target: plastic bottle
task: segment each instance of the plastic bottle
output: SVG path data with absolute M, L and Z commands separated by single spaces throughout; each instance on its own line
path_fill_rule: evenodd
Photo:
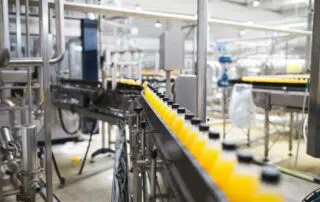
M 189 125 L 191 127 L 192 126 L 191 121 L 193 117 L 194 119 L 195 115 L 192 113 L 186 113 L 185 116 L 185 123 Z
M 257 191 L 253 195 L 251 199 L 246 201 L 253 202 L 283 202 L 285 201 L 283 196 L 279 188 L 280 182 L 280 173 L 278 169 L 270 166 L 267 166 L 262 169 L 261 178 L 261 183 Z
M 225 193 L 230 202 L 242 202 L 247 200 L 251 198 L 255 192 L 256 192 L 259 185 L 259 170 L 257 166 L 253 165 L 253 154 L 246 150 L 242 150 L 237 153 L 238 164 L 235 171 L 230 177 L 229 181 L 226 188 Z
M 173 121 L 172 128 L 173 132 L 177 135 L 178 135 L 184 124 L 184 120 L 185 108 L 179 107 L 177 110 L 177 115 L 178 115 L 174 122 Z
M 199 158 L 201 154 L 202 151 L 206 145 L 208 139 L 208 135 L 209 127 L 207 124 L 203 123 L 202 122 L 199 126 L 199 135 L 191 145 L 191 150 L 190 150 L 193 155 L 197 158 Z
M 169 115 L 167 124 L 171 129 L 173 125 L 173 123 L 177 117 L 178 116 L 177 113 L 177 109 L 179 108 L 179 104 L 174 103 L 171 107 L 172 109 L 171 113 Z
M 220 133 L 210 128 L 208 136 L 209 137 L 206 145 L 199 156 L 198 160 L 201 166 L 208 172 L 210 172 L 211 169 L 215 163 L 218 158 L 220 157 L 222 149 L 221 147 L 220 138 Z
M 236 150 L 237 147 L 235 143 L 230 141 L 224 141 L 222 144 L 222 152 L 220 158 L 218 158 L 210 170 L 210 175 L 220 189 L 225 190 L 225 188 L 228 182 L 229 178 L 233 173 L 234 172 L 237 165 Z
M 194 142 L 199 134 L 198 127 L 201 122 L 201 120 L 199 118 L 195 117 L 193 119 L 192 117 L 191 124 L 192 124 L 191 129 L 186 135 L 184 143 L 187 149 L 191 150 L 191 147 Z

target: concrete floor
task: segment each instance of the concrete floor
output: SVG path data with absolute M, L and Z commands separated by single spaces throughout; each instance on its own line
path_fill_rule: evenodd
M 67 183 L 64 187 L 59 187 L 59 181 L 54 173 L 54 192 L 62 202 L 71 202 L 75 201 L 80 202 L 105 202 L 111 201 L 113 170 L 113 158 L 110 156 L 98 156 L 95 162 L 93 163 L 88 162 L 84 170 L 83 174 L 85 178 L 79 180 L 77 173 L 81 165 L 74 164 L 71 159 L 74 157 L 83 157 L 87 145 L 87 141 L 75 143 L 70 142 L 62 145 L 56 145 L 52 148 L 55 154 L 62 174 L 66 179 Z M 281 190 L 288 202 L 300 202 L 307 194 L 320 187 L 319 185 L 302 180 L 286 175 L 282 175 L 282 181 Z M 270 153 L 270 161 L 276 161 L 283 160 L 279 165 L 289 168 L 293 168 L 294 156 L 289 158 L 286 139 L 285 136 L 275 143 Z M 306 172 L 309 174 L 320 174 L 320 164 L 320 160 L 309 157 L 303 152 L 305 148 L 302 142 L 297 170 Z M 228 138 L 235 138 L 245 142 L 246 137 L 244 132 L 232 127 L 228 134 Z M 256 155 L 261 157 L 263 153 L 263 142 L 259 141 L 252 145 L 251 149 Z M 92 144 L 89 154 L 101 147 L 101 135 L 95 135 Z M 264 133 L 259 128 L 252 131 L 253 137 L 260 136 Z M 14 198 L 7 198 L 4 202 L 10 202 L 15 201 Z M 220 126 L 215 126 L 220 130 Z M 88 135 L 84 137 L 88 140 Z M 294 144 L 296 146 L 296 139 Z M 42 201 L 41 199 L 36 201 Z

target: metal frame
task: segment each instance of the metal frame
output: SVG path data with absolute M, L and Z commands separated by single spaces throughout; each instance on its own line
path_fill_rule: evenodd
M 320 139 L 319 133 L 320 129 L 320 125 L 317 123 L 320 119 L 320 98 L 319 94 L 320 88 L 320 73 L 319 69 L 320 61 L 319 54 L 320 56 L 320 48 L 319 50 L 320 43 L 320 39 L 319 35 L 320 31 L 320 1 L 314 1 L 314 10 L 313 31 L 312 43 L 311 66 L 310 80 L 309 103 L 309 107 L 308 130 L 307 153 L 308 154 L 316 158 L 320 158 L 320 149 L 319 145 Z
M 171 132 L 163 122 L 162 120 L 148 103 L 142 94 L 140 101 L 144 109 L 144 114 L 152 130 L 158 133 L 148 133 L 148 137 L 153 139 L 154 143 L 158 149 L 159 153 L 159 158 L 161 158 L 168 176 L 171 180 L 172 185 L 177 198 L 181 201 L 222 201 L 220 202 L 226 201 L 224 194 L 218 189 L 208 174 L 201 167 L 191 154 Z

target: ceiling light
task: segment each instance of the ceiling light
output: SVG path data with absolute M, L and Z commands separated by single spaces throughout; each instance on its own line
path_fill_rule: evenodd
M 257 7 L 260 6 L 260 0 L 254 0 L 252 4 L 253 7 Z
M 162 26 L 163 25 L 159 22 L 161 21 L 158 21 L 153 25 L 157 28 L 161 28 Z

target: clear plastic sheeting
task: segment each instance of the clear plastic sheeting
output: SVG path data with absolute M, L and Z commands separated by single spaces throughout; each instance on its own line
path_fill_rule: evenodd
M 235 84 L 232 91 L 231 99 L 229 107 L 229 117 L 232 123 L 236 126 L 240 128 L 252 128 L 255 124 L 255 112 L 256 107 L 254 103 L 253 96 L 252 85 L 246 84 Z
M 129 201 L 128 194 L 128 163 L 127 159 L 126 142 L 126 127 L 122 127 L 119 132 L 121 134 L 117 136 L 115 148 L 115 163 L 113 179 L 112 192 L 112 202 L 127 202 Z

